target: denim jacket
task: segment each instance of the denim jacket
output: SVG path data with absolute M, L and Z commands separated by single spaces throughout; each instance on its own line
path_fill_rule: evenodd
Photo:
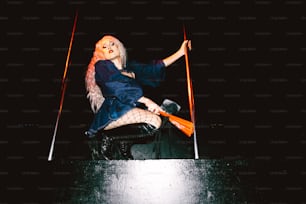
M 142 86 L 158 87 L 165 78 L 165 66 L 161 59 L 146 64 L 134 62 L 129 62 L 123 71 L 131 72 L 135 72 L 135 79 L 124 75 L 115 66 L 110 60 L 101 60 L 96 62 L 95 67 L 95 76 L 96 82 L 101 89 L 102 92 L 105 99 L 101 107 L 95 115 L 88 132 L 93 134 L 103 128 L 112 121 L 117 119 L 133 108 L 137 106 L 139 97 L 140 99 L 143 95 L 143 91 Z

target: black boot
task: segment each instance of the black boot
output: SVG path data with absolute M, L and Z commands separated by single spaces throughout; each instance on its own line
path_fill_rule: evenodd
M 123 158 L 123 159 L 128 160 L 132 160 L 134 159 L 131 153 L 131 148 L 132 144 L 128 142 L 124 141 L 120 141 L 119 143 L 118 141 L 118 145 L 120 153 Z
M 142 123 L 144 124 L 139 125 L 139 127 L 141 135 L 150 136 L 148 135 L 152 135 L 159 129 L 156 129 L 153 125 L 146 123 Z
M 85 134 L 87 137 L 87 143 L 89 147 L 90 155 L 92 160 L 98 160 L 100 157 L 101 146 L 100 143 L 95 135 L 91 135 L 91 137 L 88 137 L 87 131 Z
M 112 138 L 111 138 L 104 134 L 99 133 L 88 135 L 87 131 L 85 134 L 88 138 L 88 143 L 91 154 L 91 158 L 94 160 L 111 160 L 112 158 L 112 151 L 113 143 Z
M 102 134 L 101 145 L 101 149 L 100 154 L 101 152 L 101 158 L 105 160 L 112 160 L 112 154 L 113 140 L 112 138 L 104 134 Z

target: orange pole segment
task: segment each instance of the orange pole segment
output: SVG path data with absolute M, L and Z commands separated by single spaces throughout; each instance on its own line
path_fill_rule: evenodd
M 188 97 L 189 105 L 190 115 L 192 122 L 195 122 L 194 109 L 194 101 L 193 90 L 191 78 L 190 73 L 189 61 L 188 54 L 188 48 L 186 45 L 185 50 L 185 60 L 186 66 L 187 84 Z M 186 35 L 185 26 L 184 28 L 184 40 L 188 39 L 187 38 Z

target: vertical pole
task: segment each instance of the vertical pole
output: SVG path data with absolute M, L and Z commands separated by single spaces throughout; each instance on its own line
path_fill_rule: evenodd
M 190 72 L 189 62 L 188 53 L 188 44 L 185 48 L 185 60 L 186 66 L 187 84 L 188 96 L 190 115 L 191 121 L 193 122 L 194 128 L 194 134 L 193 132 L 194 140 L 194 149 L 195 159 L 198 159 L 199 157 L 198 153 L 198 149 L 196 133 L 196 129 L 195 112 L 194 98 L 193 91 L 192 82 Z M 183 26 L 184 38 L 184 40 L 187 40 L 185 26 Z
M 68 68 L 68 65 L 70 60 L 70 56 L 72 44 L 74 37 L 74 36 L 76 25 L 78 14 L 77 10 L 76 12 L 73 27 L 72 33 L 69 46 L 68 52 L 65 65 L 65 69 L 63 74 L 61 88 L 61 97 L 60 104 L 59 108 L 56 122 L 52 140 L 48 158 L 48 162 L 52 160 L 52 155 L 53 155 L 55 139 L 58 127 L 58 125 L 60 117 L 62 110 L 63 103 L 64 101 L 64 97 L 66 89 L 67 84 L 66 81 L 66 76 Z

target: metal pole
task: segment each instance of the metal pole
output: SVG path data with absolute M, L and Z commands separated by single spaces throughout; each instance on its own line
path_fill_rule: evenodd
M 188 97 L 191 121 L 193 122 L 194 126 L 194 134 L 193 132 L 194 140 L 194 149 L 195 159 L 198 159 L 199 157 L 198 153 L 198 149 L 196 133 L 196 129 L 195 124 L 196 126 L 195 115 L 195 108 L 193 91 L 192 82 L 190 72 L 189 62 L 188 55 L 188 44 L 185 48 L 185 59 L 186 67 L 187 83 Z M 184 40 L 187 40 L 186 34 L 185 27 L 183 27 L 184 36 Z
M 70 56 L 72 44 L 74 37 L 74 36 L 76 25 L 78 14 L 77 10 L 76 12 L 73 27 L 72 33 L 69 46 L 68 52 L 66 60 L 64 73 L 62 78 L 61 91 L 61 97 L 60 104 L 59 108 L 56 122 L 52 140 L 48 158 L 48 162 L 52 160 L 52 155 L 53 155 L 55 139 L 58 127 L 58 125 L 62 109 L 64 98 L 65 93 L 67 84 L 66 81 L 66 76 L 70 59 Z

